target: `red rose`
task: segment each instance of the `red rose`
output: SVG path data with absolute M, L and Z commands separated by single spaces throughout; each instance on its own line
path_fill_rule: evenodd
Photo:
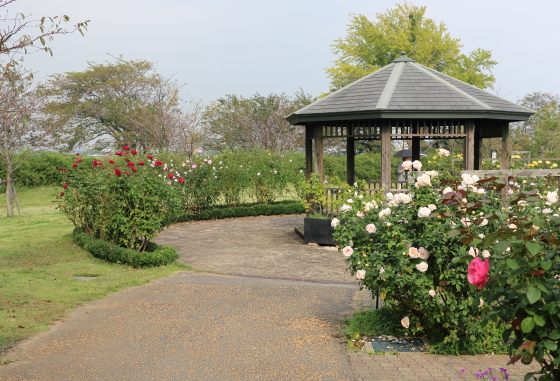
M 152 158 L 153 160 L 153 156 L 151 155 L 147 155 L 147 158 L 151 160 Z
M 117 168 L 116 170 L 115 168 L 115 175 L 117 176 L 121 176 L 121 170 Z
M 128 166 L 132 168 L 132 166 L 133 168 L 135 164 L 132 162 L 128 162 Z
M 163 164 L 161 161 L 157 160 L 155 162 L 156 167 L 157 166 L 162 166 Z
M 123 172 L 127 175 L 130 175 L 130 172 L 127 171 Z
M 75 160 L 76 163 L 80 163 L 82 160 L 82 158 L 79 158 Z
M 132 171 L 135 172 L 137 172 L 137 168 L 136 167 L 132 167 Z
M 62 186 L 63 188 L 67 188 L 68 184 L 66 183 L 65 182 Z
M 115 154 L 119 156 L 123 156 L 123 153 L 121 151 L 117 151 Z
M 123 146 L 123 150 L 127 151 L 131 149 L 130 148 L 129 146 Z
M 114 164 L 114 160 L 110 159 L 112 160 L 109 160 L 109 162 L 110 164 Z
M 134 156 L 138 153 L 137 152 L 136 150 L 133 150 L 129 152 Z
M 168 176 L 169 179 L 173 179 L 174 175 L 171 173 L 169 173 Z
M 488 258 L 484 262 L 479 258 L 474 258 L 471 262 L 468 267 L 468 281 L 470 284 L 478 286 L 478 289 L 482 289 L 488 281 L 488 274 L 490 267 Z
M 75 153 L 76 156 L 79 156 L 81 154 L 79 153 Z
M 139 161 L 138 164 L 138 165 L 143 166 L 144 166 L 145 163 L 143 161 Z
M 63 197 L 65 193 L 63 192 L 61 192 L 60 195 L 60 197 Z
M 180 184 L 184 184 L 184 182 L 185 182 L 183 178 L 179 178 L 178 180 Z
M 59 166 L 58 170 L 63 171 L 64 171 L 64 168 L 60 167 Z
M 76 167 L 79 165 L 75 163 L 71 165 L 73 166 L 71 167 Z

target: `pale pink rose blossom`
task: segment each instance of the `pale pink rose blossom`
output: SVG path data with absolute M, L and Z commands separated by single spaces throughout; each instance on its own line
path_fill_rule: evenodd
M 419 253 L 417 248 L 413 247 L 410 247 L 409 250 L 408 254 L 410 257 L 411 258 L 417 258 L 419 257 Z
M 420 161 L 416 160 L 412 162 L 412 164 L 413 168 L 419 171 L 420 171 L 422 167 L 422 163 Z
M 488 220 L 485 218 L 484 218 L 479 225 L 481 227 L 483 227 L 487 225 L 488 224 Z
M 470 219 L 466 218 L 463 218 L 460 220 L 462 225 L 465 227 L 469 227 L 471 223 Z
M 418 257 L 422 259 L 427 260 L 429 258 L 430 254 L 425 248 L 421 247 L 418 250 Z
M 403 169 L 408 170 L 410 170 L 412 165 L 412 162 L 408 160 L 403 162 L 402 161 L 402 165 Z
M 349 246 L 347 246 L 342 249 L 342 251 L 343 255 L 347 257 L 351 256 L 353 253 L 353 248 Z
M 441 156 L 446 156 L 446 157 L 450 155 L 450 151 L 449 151 L 445 149 L 441 148 L 438 151 L 438 155 Z
M 474 258 L 476 258 L 478 256 L 479 252 L 480 251 L 476 248 L 472 247 L 469 250 L 469 255 L 470 255 Z
M 416 269 L 421 272 L 425 272 L 427 271 L 429 266 L 428 265 L 426 262 L 420 262 L 420 263 L 416 265 Z
M 484 304 L 484 300 L 482 299 L 480 299 L 479 306 L 480 309 Z
M 333 218 L 331 222 L 331 226 L 334 228 L 338 226 L 340 224 L 340 220 L 336 218 Z
M 434 297 L 436 294 L 435 290 L 429 290 L 429 292 L 428 292 L 431 297 Z
M 380 275 L 381 274 L 385 273 L 385 271 L 384 267 L 381 267 L 379 271 Z
M 428 207 L 430 210 L 431 211 L 433 211 L 438 208 L 433 204 L 429 204 Z
M 356 274 L 356 278 L 359 280 L 361 280 L 365 279 L 366 270 L 357 270 Z
M 366 231 L 371 234 L 376 232 L 376 230 L 377 230 L 375 225 L 373 224 L 369 224 L 367 225 L 366 226 Z
M 487 250 L 483 250 L 481 255 L 482 255 L 483 258 L 489 258 L 491 255 L 489 251 Z
M 358 211 L 356 214 L 356 216 L 361 218 L 365 217 L 365 213 L 361 211 Z
M 402 326 L 405 328 L 409 328 L 410 322 L 409 318 L 408 317 L 404 317 L 401 321 Z

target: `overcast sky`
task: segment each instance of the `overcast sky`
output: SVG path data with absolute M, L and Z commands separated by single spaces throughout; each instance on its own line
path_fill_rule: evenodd
M 351 13 L 362 14 L 374 21 L 376 14 L 395 7 L 396 1 L 375 0 L 104 0 L 18 0 L 7 9 L 36 17 L 67 14 L 73 22 L 91 20 L 85 38 L 77 34 L 57 37 L 51 44 L 54 54 L 52 58 L 46 53 L 38 52 L 26 58 L 25 65 L 37 73 L 39 78 L 55 73 L 86 70 L 88 60 L 99 63 L 112 58 L 106 54 L 123 56 L 126 60 L 141 59 L 156 62 L 156 70 L 167 77 L 173 75 L 181 83 L 186 83 L 184 94 L 208 102 L 228 94 L 250 96 L 257 92 L 263 95 L 274 93 L 292 94 L 300 88 L 315 96 L 327 91 L 329 82 L 324 71 L 337 58 L 330 49 L 334 40 L 345 36 Z M 490 50 L 498 63 L 493 72 L 496 78 L 496 89 L 501 96 L 514 101 L 533 91 L 560 93 L 560 51 L 558 41 L 560 34 L 560 0 L 423 0 L 410 3 L 427 6 L 427 17 L 445 23 L 452 37 L 461 39 L 465 54 L 478 47 Z

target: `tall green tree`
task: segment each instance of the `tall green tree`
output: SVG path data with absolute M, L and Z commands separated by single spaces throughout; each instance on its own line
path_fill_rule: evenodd
M 516 124 L 512 130 L 512 138 L 515 149 L 526 151 L 531 151 L 532 156 L 560 157 L 560 96 L 555 94 L 549 93 L 535 92 L 527 95 L 519 101 L 520 104 L 535 111 L 535 113 L 528 121 Z
M 208 107 L 205 120 L 212 137 L 212 143 L 208 146 L 217 150 L 244 148 L 257 148 L 284 153 L 303 147 L 303 126 L 291 126 L 284 118 L 299 109 L 311 103 L 314 98 L 300 90 L 292 97 L 282 94 L 271 94 L 267 96 L 256 94 L 250 98 L 236 95 L 229 95 L 219 99 Z
M 154 71 L 154 64 L 144 60 L 134 60 L 128 61 L 118 56 L 115 61 L 101 64 L 89 62 L 86 70 L 82 72 L 71 72 L 53 75 L 48 84 L 55 112 L 62 117 L 65 128 L 73 133 L 73 137 L 69 142 L 69 147 L 104 137 L 109 137 L 113 144 L 126 144 L 148 149 L 152 142 L 151 137 L 147 136 L 145 121 L 152 120 L 152 124 L 158 124 L 158 116 L 162 116 L 179 107 L 180 103 L 179 92 L 180 87 L 174 79 L 164 77 Z
M 490 87 L 496 81 L 490 70 L 498 63 L 491 59 L 491 52 L 480 48 L 473 50 L 468 56 L 461 52 L 460 39 L 451 37 L 444 23 L 435 21 L 425 17 L 426 7 L 415 6 L 406 2 L 375 16 L 377 21 L 371 21 L 364 15 L 351 15 L 346 37 L 336 40 L 333 46 L 333 52 L 339 56 L 332 67 L 325 69 L 331 83 L 331 92 L 341 88 L 368 74 L 381 68 L 400 56 L 402 51 L 406 52 L 407 56 L 426 66 L 480 88 Z

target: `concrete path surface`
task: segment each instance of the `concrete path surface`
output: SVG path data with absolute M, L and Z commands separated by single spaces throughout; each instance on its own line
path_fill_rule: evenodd
M 354 286 L 271 280 L 185 272 L 144 286 L 131 288 L 77 310 L 49 331 L 26 342 L 19 348 L 21 360 L 0 368 L 0 380 L 245 380 L 353 380 L 351 368 L 344 346 L 336 336 L 341 316 L 352 309 L 351 303 L 356 290 Z

